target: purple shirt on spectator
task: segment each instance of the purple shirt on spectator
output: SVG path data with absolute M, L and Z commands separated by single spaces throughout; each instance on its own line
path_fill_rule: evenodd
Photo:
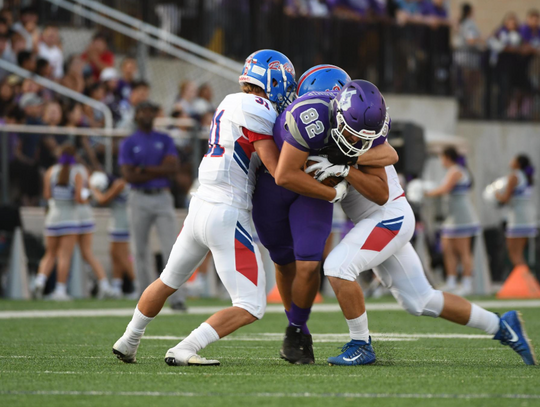
M 128 165 L 149 167 L 161 165 L 165 157 L 170 156 L 177 157 L 177 152 L 172 138 L 166 134 L 154 131 L 147 133 L 137 130 L 135 133 L 122 142 L 120 149 L 119 160 L 119 165 Z M 170 186 L 168 177 L 161 177 L 143 183 L 131 184 L 132 188 L 139 189 L 166 188 Z
M 372 10 L 377 14 L 384 14 L 385 8 L 382 2 L 378 0 L 327 0 L 328 6 L 332 9 L 339 6 L 346 7 L 363 16 L 364 16 L 370 11 L 368 10 Z
M 443 19 L 447 19 L 448 17 L 448 13 L 445 7 L 443 6 L 439 6 L 435 5 L 428 1 L 421 1 L 419 3 L 422 10 L 422 15 L 427 16 L 432 16 L 437 17 Z
M 521 26 L 519 31 L 521 35 L 522 39 L 523 42 L 529 44 L 534 47 L 539 48 L 540 46 L 540 27 L 536 27 L 535 29 L 526 24 L 525 24 Z

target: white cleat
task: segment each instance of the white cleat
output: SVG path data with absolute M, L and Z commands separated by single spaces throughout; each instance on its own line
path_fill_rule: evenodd
M 167 351 L 164 361 L 170 366 L 220 366 L 220 362 L 217 360 L 209 360 L 200 356 L 192 351 L 187 349 L 178 349 L 172 348 Z
M 137 346 L 130 345 L 127 339 L 123 336 L 117 340 L 113 346 L 112 351 L 117 357 L 117 358 L 125 363 L 136 363 L 136 355 L 138 347 L 140 343 L 140 338 L 137 342 Z
M 49 300 L 56 301 L 71 301 L 72 299 L 72 297 L 68 295 L 68 294 L 64 292 L 54 291 L 48 298 Z

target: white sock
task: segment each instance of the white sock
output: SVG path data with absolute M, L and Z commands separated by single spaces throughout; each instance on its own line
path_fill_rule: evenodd
M 120 291 L 122 291 L 123 284 L 123 280 L 122 279 L 114 278 L 112 281 L 112 286 L 115 290 Z
M 100 280 L 99 281 L 99 286 L 100 290 L 105 291 L 110 290 L 111 287 L 107 279 L 108 278 L 104 278 Z
M 62 283 L 57 283 L 55 287 L 55 291 L 58 293 L 63 294 L 67 294 L 67 291 L 66 284 Z
M 192 350 L 196 353 L 210 344 L 219 340 L 219 336 L 212 326 L 205 322 L 197 328 L 190 333 L 190 335 L 180 342 L 175 348 L 186 349 L 186 348 Z
M 155 318 L 151 318 L 144 315 L 139 311 L 138 307 L 136 307 L 132 319 L 128 325 L 126 331 L 125 336 L 127 333 L 128 341 L 131 340 L 138 342 L 145 332 L 146 326 Z
M 360 317 L 350 320 L 346 320 L 349 327 L 350 335 L 351 339 L 356 340 L 361 340 L 367 342 L 369 341 L 369 334 L 368 323 L 367 312 L 364 312 Z
M 472 277 L 468 276 L 462 278 L 462 285 L 463 289 L 468 291 L 472 289 Z
M 37 274 L 35 280 L 35 284 L 37 287 L 41 287 L 45 286 L 46 282 L 48 277 L 46 275 L 42 274 Z
M 471 314 L 469 320 L 466 326 L 476 328 L 483 330 L 488 334 L 495 335 L 499 329 L 499 325 L 500 319 L 497 315 L 482 308 L 472 303 Z
M 446 284 L 448 289 L 454 289 L 456 286 L 456 276 L 453 276 L 449 275 L 448 277 L 447 275 Z

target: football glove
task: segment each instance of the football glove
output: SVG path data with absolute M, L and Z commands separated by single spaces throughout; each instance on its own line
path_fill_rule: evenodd
M 350 157 L 345 155 L 336 144 L 332 142 L 328 145 L 319 151 L 321 154 L 326 156 L 331 163 L 339 165 L 346 165 L 350 166 L 356 164 L 358 160 L 358 157 Z
M 310 166 L 304 171 L 309 174 L 316 170 L 314 178 L 318 181 L 321 182 L 330 177 L 345 177 L 348 175 L 350 167 L 346 165 L 336 165 L 330 162 L 327 158 L 320 156 L 309 156 L 307 161 L 316 161 L 317 163 Z
M 345 179 L 338 184 L 333 188 L 336 190 L 336 195 L 334 199 L 328 202 L 333 203 L 337 203 L 341 201 L 346 197 L 348 190 L 348 183 Z

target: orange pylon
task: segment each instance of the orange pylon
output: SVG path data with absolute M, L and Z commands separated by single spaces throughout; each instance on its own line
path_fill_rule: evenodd
M 526 265 L 517 265 L 512 271 L 500 290 L 497 294 L 497 298 L 502 299 L 523 299 L 540 298 L 540 284 L 538 281 Z

